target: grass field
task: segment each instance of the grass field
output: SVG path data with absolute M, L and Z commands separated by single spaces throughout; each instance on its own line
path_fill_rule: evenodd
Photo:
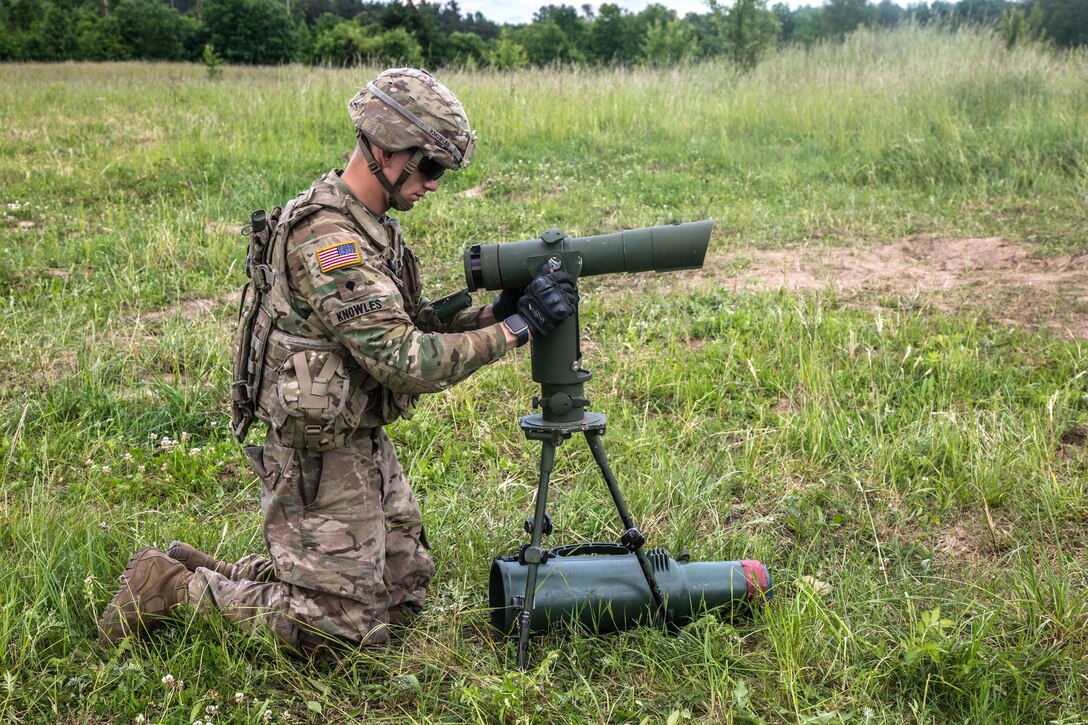
M 343 158 L 353 140 L 345 102 L 375 70 L 229 69 L 215 82 L 198 65 L 65 65 L 0 67 L 0 557 L 0 722 L 491 722 L 1088 723 L 1088 351 L 1084 341 L 1045 326 L 1008 325 L 999 311 L 886 289 L 844 295 L 832 287 L 803 294 L 716 284 L 713 274 L 584 280 L 584 342 L 595 409 L 609 414 L 608 449 L 629 504 L 652 543 L 702 559 L 761 558 L 776 578 L 775 600 L 752 615 L 705 615 L 675 638 L 647 629 L 606 636 L 560 630 L 532 642 L 530 671 L 514 671 L 512 646 L 488 634 L 485 581 L 492 556 L 515 551 L 533 498 L 538 452 L 516 429 L 534 391 L 524 350 L 424 403 L 414 419 L 389 429 L 423 506 L 438 568 L 424 621 L 386 649 L 361 652 L 336 668 L 301 666 L 265 639 L 187 615 L 163 635 L 107 654 L 96 646 L 94 623 L 134 549 L 180 538 L 230 559 L 262 548 L 256 482 L 226 427 L 233 298 L 242 280 L 243 240 L 235 233 L 252 209 L 282 204 Z M 995 236 L 1083 267 L 1088 244 L 1088 56 L 1013 50 L 979 34 L 941 35 L 910 28 L 891 34 L 856 33 L 845 45 L 783 52 L 742 78 L 717 65 L 668 70 L 548 71 L 440 75 L 462 99 L 482 138 L 476 162 L 401 220 L 423 263 L 431 297 L 457 288 L 464 244 L 529 238 L 552 225 L 580 235 L 713 216 L 712 264 L 741 267 L 760 250 L 822 246 L 863 248 L 906 238 Z M 562 447 L 551 496 L 557 543 L 618 537 L 618 522 L 584 445 Z

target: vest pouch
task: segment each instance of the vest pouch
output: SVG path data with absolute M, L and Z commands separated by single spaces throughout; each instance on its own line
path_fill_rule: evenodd
M 265 361 L 265 370 L 274 372 L 261 396 L 263 409 L 267 411 L 268 423 L 283 445 L 298 449 L 325 451 L 343 447 L 348 437 L 358 429 L 365 404 L 365 394 L 351 383 L 351 376 L 342 356 L 343 348 L 336 344 L 307 339 L 275 331 L 270 338 Z

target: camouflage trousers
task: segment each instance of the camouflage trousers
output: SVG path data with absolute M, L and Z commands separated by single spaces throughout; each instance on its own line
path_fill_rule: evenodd
M 336 657 L 338 649 L 388 642 L 388 624 L 408 621 L 421 611 L 425 593 L 435 567 L 424 549 L 421 513 L 387 435 L 380 429 L 359 431 L 342 448 L 322 453 L 283 447 L 270 432 L 263 447 L 246 448 L 261 481 L 264 536 L 270 556 L 249 555 L 236 562 L 229 577 L 199 568 L 190 583 L 190 597 L 201 610 L 213 608 L 244 628 L 266 627 L 293 649 L 306 654 Z

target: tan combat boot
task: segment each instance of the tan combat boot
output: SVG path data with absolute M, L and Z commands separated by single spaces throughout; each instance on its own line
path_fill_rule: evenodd
M 154 547 L 147 547 L 140 550 L 129 560 L 122 578 L 122 585 L 118 593 L 108 605 L 98 623 L 99 641 L 102 646 L 109 648 L 118 644 L 128 635 L 141 636 L 163 626 L 162 618 L 178 605 L 189 602 L 188 585 L 193 575 L 184 566 Z
M 166 552 L 168 556 L 180 562 L 191 572 L 195 572 L 197 568 L 206 568 L 214 571 L 230 579 L 234 567 L 231 563 L 216 559 L 210 555 L 186 543 L 176 540 L 171 542 Z

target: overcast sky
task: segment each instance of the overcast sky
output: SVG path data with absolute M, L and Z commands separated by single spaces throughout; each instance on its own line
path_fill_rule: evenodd
M 462 12 L 474 13 L 480 10 L 488 19 L 501 23 L 519 23 L 531 21 L 534 14 L 541 6 L 550 4 L 561 5 L 566 4 L 580 9 L 584 3 L 577 0 L 505 0 L 501 2 L 486 2 L 482 0 L 458 0 Z M 702 0 L 658 0 L 660 4 L 676 11 L 681 17 L 690 12 L 704 13 L 708 11 L 707 3 Z M 649 4 L 651 0 L 612 0 L 612 2 L 632 12 L 639 12 Z M 822 5 L 824 0 L 785 0 L 787 5 L 794 8 L 804 5 Z M 724 0 L 723 5 L 731 5 L 730 0 Z M 595 9 L 601 2 L 591 2 Z M 772 5 L 779 0 L 770 0 L 768 6 Z

